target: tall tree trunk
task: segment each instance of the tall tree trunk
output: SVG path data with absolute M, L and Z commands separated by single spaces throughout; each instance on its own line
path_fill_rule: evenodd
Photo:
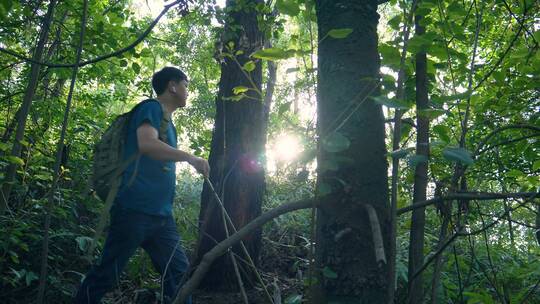
M 416 85 L 417 133 L 416 154 L 421 161 L 416 165 L 415 170 L 413 193 L 413 204 L 417 202 L 425 201 L 428 181 L 428 164 L 427 160 L 429 156 L 429 118 L 422 111 L 429 108 L 429 102 L 427 81 L 427 59 L 426 54 L 423 50 L 416 55 Z M 419 304 L 423 303 L 423 282 L 422 273 L 413 279 L 413 275 L 423 266 L 424 260 L 423 252 L 424 248 L 425 212 L 425 208 L 417 208 L 412 211 L 409 252 L 409 265 L 408 269 L 409 281 L 409 303 Z M 424 27 L 419 24 L 422 16 L 416 15 L 415 22 L 416 30 L 416 34 L 420 36 L 425 33 Z
M 24 137 L 27 118 L 37 86 L 41 68 L 40 64 L 32 63 L 31 66 L 29 81 L 27 86 L 18 118 L 18 123 L 15 138 L 12 149 L 11 156 L 20 157 L 22 148 L 21 141 Z M 39 62 L 43 58 L 44 49 L 49 33 L 51 23 L 53 19 L 54 11 L 56 4 L 56 0 L 51 0 L 44 18 L 39 39 L 34 53 L 32 59 Z M 9 198 L 15 176 L 17 166 L 14 164 L 10 164 L 6 170 L 4 181 L 2 187 L 2 195 L 0 195 L 0 215 L 4 214 L 4 213 L 8 207 Z
M 257 14 L 252 7 L 264 1 L 258 0 L 243 1 L 243 9 L 233 10 L 223 36 L 223 44 L 226 49 L 230 42 L 234 42 L 234 50 L 224 50 L 231 53 L 236 57 L 225 56 L 221 66 L 221 76 L 216 104 L 217 110 L 209 160 L 211 169 L 210 180 L 214 185 L 237 229 L 244 226 L 261 213 L 261 205 L 265 187 L 264 170 L 262 165 L 266 140 L 267 117 L 263 97 L 261 92 L 262 72 L 261 62 L 256 62 L 255 69 L 250 72 L 239 68 L 250 60 L 249 55 L 263 46 L 263 37 L 257 25 Z M 221 210 L 209 186 L 205 184 L 201 198 L 200 227 L 201 232 L 196 257 L 196 262 L 218 242 L 224 239 L 225 235 Z M 214 264 L 202 283 L 204 287 L 214 289 L 234 289 L 237 285 L 230 259 L 224 256 Z M 243 240 L 253 261 L 257 261 L 260 249 L 261 231 L 259 230 Z M 242 86 L 251 88 L 239 102 L 228 99 L 233 95 L 233 87 Z M 245 259 L 244 254 L 237 245 L 233 251 Z M 228 8 L 239 4 L 235 1 L 227 1 Z
M 375 208 L 382 231 L 384 249 L 389 247 L 389 213 L 387 167 L 383 113 L 381 107 L 367 97 L 379 95 L 379 75 L 380 61 L 377 49 L 377 26 L 378 22 L 377 1 L 317 0 L 316 7 L 319 28 L 318 65 L 318 129 L 319 139 L 318 164 L 318 193 L 323 193 L 330 189 L 334 193 L 348 193 L 348 200 L 337 201 L 332 206 L 321 208 L 317 214 L 316 261 L 318 273 L 312 296 L 312 303 L 386 303 L 388 296 L 388 264 L 376 260 L 374 236 L 364 204 Z M 331 29 L 352 28 L 352 33 L 344 39 L 336 39 L 326 35 Z

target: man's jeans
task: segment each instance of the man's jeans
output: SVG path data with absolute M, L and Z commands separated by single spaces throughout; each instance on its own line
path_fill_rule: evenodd
M 171 216 L 166 217 L 149 215 L 135 211 L 115 207 L 111 211 L 111 222 L 109 231 L 103 251 L 100 263 L 89 272 L 79 288 L 74 302 L 78 304 L 90 304 L 99 303 L 104 294 L 118 284 L 123 268 L 139 246 L 143 248 L 149 255 L 156 270 L 161 274 L 164 293 L 165 303 L 169 303 L 174 297 L 183 274 L 188 269 L 188 260 L 181 246 L 179 237 L 174 220 Z M 191 299 L 187 299 L 186 304 L 191 304 Z

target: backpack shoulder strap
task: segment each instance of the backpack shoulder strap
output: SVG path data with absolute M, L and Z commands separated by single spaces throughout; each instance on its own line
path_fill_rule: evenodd
M 158 135 L 160 140 L 166 143 L 167 143 L 168 140 L 167 131 L 170 121 L 170 119 L 164 109 L 162 109 L 162 113 L 163 113 L 161 122 L 160 123 L 160 127 L 158 131 Z
M 171 121 L 164 108 L 160 104 L 162 111 L 162 118 L 158 132 L 158 138 L 162 141 L 166 143 L 167 143 L 168 139 L 167 132 L 168 126 L 170 122 Z M 132 115 L 138 108 L 138 107 L 149 102 L 154 102 L 159 103 L 157 100 L 153 99 L 145 99 L 136 105 L 130 112 Z

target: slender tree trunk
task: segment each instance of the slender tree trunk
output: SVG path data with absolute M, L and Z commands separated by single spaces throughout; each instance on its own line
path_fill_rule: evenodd
M 539 245 L 540 245 L 540 203 L 536 203 L 536 208 L 537 212 L 536 213 L 536 217 L 535 222 L 537 229 L 535 235 L 536 233 L 536 238 Z
M 266 110 L 265 108 L 265 113 L 267 116 L 266 120 L 268 121 L 268 115 L 270 112 L 271 105 L 275 88 L 276 81 L 277 63 L 276 63 L 272 61 L 268 61 L 268 79 L 265 92 L 264 103 Z
M 37 87 L 41 66 L 33 63 L 31 66 L 29 81 L 28 86 L 27 86 L 18 118 L 18 123 L 15 138 L 12 149 L 11 156 L 20 157 L 22 148 L 21 141 L 24 137 L 27 118 L 35 92 Z M 44 18 L 39 39 L 34 53 L 32 59 L 36 61 L 41 61 L 44 52 L 44 48 L 48 37 L 51 23 L 53 19 L 54 11 L 56 4 L 56 0 L 51 0 Z M 15 164 L 10 164 L 6 170 L 4 181 L 2 187 L 2 195 L 0 195 L 0 215 L 4 214 L 7 209 L 13 181 L 14 181 L 17 167 Z
M 40 304 L 45 300 L 45 291 L 47 282 L 48 266 L 49 238 L 49 232 L 51 220 L 51 209 L 54 202 L 54 199 L 60 176 L 60 168 L 62 163 L 65 150 L 64 142 L 69 120 L 69 115 L 71 108 L 73 92 L 81 58 L 87 19 L 88 4 L 88 0 L 84 0 L 78 47 L 76 51 L 76 64 L 72 72 L 70 88 L 63 117 L 62 127 L 59 141 L 57 146 L 55 162 L 51 187 L 49 194 L 47 203 L 45 206 L 45 223 L 41 257 L 41 266 L 39 282 L 37 303 Z
M 423 50 L 416 55 L 416 86 L 417 132 L 416 155 L 425 159 L 419 162 L 415 168 L 413 200 L 413 204 L 422 201 L 426 201 L 426 195 L 428 179 L 428 164 L 427 160 L 429 156 L 429 118 L 421 112 L 429 108 L 429 104 L 427 78 L 427 59 L 426 54 Z M 425 208 L 417 208 L 412 211 L 409 252 L 409 303 L 415 304 L 419 304 L 423 303 L 423 282 L 422 273 L 413 279 L 412 277 L 416 272 L 424 264 L 424 253 Z M 425 33 L 425 29 L 419 23 L 422 17 L 417 14 L 415 20 L 416 30 L 416 34 L 420 36 Z
M 319 140 L 318 163 L 318 188 L 320 194 L 330 190 L 337 195 L 343 193 L 349 193 L 347 200 L 337 200 L 331 207 L 321 207 L 317 213 L 316 260 L 317 280 L 312 290 L 312 303 L 386 303 L 388 299 L 388 264 L 377 260 L 374 250 L 374 237 L 366 209 L 361 204 L 369 204 L 375 208 L 382 231 L 384 248 L 388 249 L 390 231 L 386 150 L 385 143 L 384 120 L 381 107 L 367 97 L 379 95 L 379 75 L 380 61 L 377 49 L 377 26 L 378 22 L 377 1 L 317 0 L 316 5 L 320 41 L 318 48 L 318 130 Z M 344 39 L 336 39 L 326 35 L 331 29 L 350 28 L 353 32 Z M 337 170 L 329 169 L 331 164 L 338 164 Z
M 396 273 L 397 243 L 397 211 L 398 189 L 398 185 L 400 158 L 394 157 L 392 160 L 392 171 L 390 201 L 390 223 L 391 229 L 390 233 L 389 266 L 389 274 L 388 278 L 390 286 L 388 289 L 388 303 L 391 304 L 395 302 L 395 292 L 397 280 Z M 417 1 L 413 0 L 409 14 L 404 9 L 404 15 L 407 16 L 403 30 L 403 46 L 401 52 L 396 91 L 396 96 L 397 100 L 405 100 L 405 91 L 404 87 L 406 80 L 406 63 L 407 53 L 410 31 L 410 24 L 412 23 L 413 13 L 416 8 Z M 395 151 L 400 149 L 402 117 L 402 109 L 396 108 L 394 112 L 394 120 L 392 135 L 392 150 Z
M 228 53 L 232 52 L 235 58 L 226 56 L 221 66 L 221 76 L 216 104 L 217 110 L 209 160 L 211 169 L 210 180 L 215 186 L 236 228 L 240 229 L 261 213 L 261 206 L 265 185 L 263 163 L 266 140 L 267 117 L 266 109 L 261 91 L 262 73 L 261 62 L 256 62 L 255 69 L 249 72 L 240 68 L 250 60 L 249 55 L 263 46 L 263 37 L 257 25 L 257 14 L 250 5 L 264 2 L 260 0 L 243 1 L 243 8 L 231 13 L 231 21 L 227 24 L 224 37 L 230 37 L 222 42 L 226 49 L 230 42 L 234 42 L 234 50 L 223 50 Z M 196 262 L 218 242 L 225 239 L 221 211 L 209 187 L 205 184 L 201 198 L 200 227 L 201 232 L 196 257 Z M 234 289 L 237 285 L 230 259 L 224 256 L 214 263 L 210 271 L 202 282 L 202 286 L 213 289 Z M 258 230 L 244 239 L 244 243 L 253 260 L 258 261 L 262 231 Z M 228 98 L 234 96 L 233 87 L 242 86 L 250 88 L 245 97 L 238 101 L 233 101 Z M 245 256 L 237 245 L 233 250 L 240 256 Z M 239 4 L 235 1 L 227 1 L 228 8 Z
M 268 61 L 267 64 L 268 77 L 264 97 L 264 102 L 266 118 L 264 119 L 266 120 L 265 124 L 267 124 L 268 119 L 268 115 L 269 115 L 275 89 L 278 63 L 273 61 Z M 265 41 L 265 48 L 271 48 L 273 44 L 269 41 Z
M 431 296 L 430 303 L 434 304 L 438 303 L 438 291 L 440 283 L 440 278 L 445 254 L 441 252 L 436 258 L 434 264 L 434 268 L 432 277 L 431 292 Z M 439 251 L 447 240 L 448 229 L 449 221 L 449 215 L 443 213 L 443 219 L 442 224 L 440 230 L 439 239 L 436 250 Z M 447 202 L 443 202 L 443 204 L 447 205 Z

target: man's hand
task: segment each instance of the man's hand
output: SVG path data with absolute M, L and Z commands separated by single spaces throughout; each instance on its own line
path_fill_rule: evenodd
M 208 161 L 202 158 L 194 156 L 192 156 L 188 161 L 188 163 L 192 166 L 200 173 L 205 177 L 208 178 L 210 169 Z

